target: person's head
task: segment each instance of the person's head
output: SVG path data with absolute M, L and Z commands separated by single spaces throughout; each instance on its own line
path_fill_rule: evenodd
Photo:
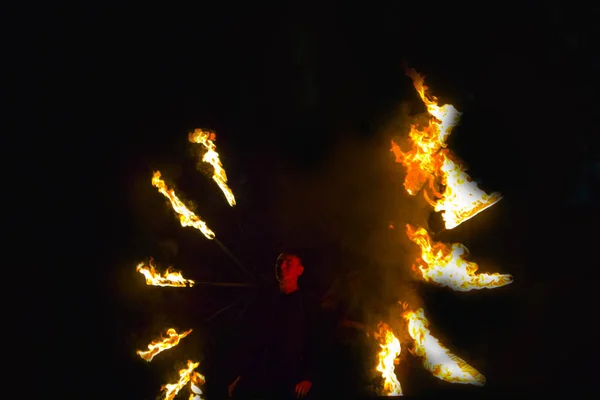
M 304 269 L 301 258 L 296 254 L 288 252 L 282 252 L 277 258 L 275 268 L 275 272 L 277 280 L 281 283 L 287 282 L 288 283 L 297 283 L 298 278 L 302 275 Z

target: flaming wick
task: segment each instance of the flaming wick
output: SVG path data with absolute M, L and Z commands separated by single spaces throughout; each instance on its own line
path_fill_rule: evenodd
M 191 387 L 192 392 L 194 392 L 194 387 L 199 391 L 198 385 L 204 384 L 205 380 L 204 376 L 194 371 L 199 365 L 199 361 L 195 363 L 190 360 L 188 360 L 187 368 L 181 369 L 179 372 L 180 377 L 178 382 L 173 384 L 166 384 L 160 390 L 165 392 L 165 400 L 173 400 L 179 392 L 188 382 L 192 381 L 193 387 Z M 193 398 L 193 394 L 189 397 Z
M 139 263 L 136 268 L 136 271 L 144 275 L 147 285 L 156 286 L 186 287 L 187 286 L 192 287 L 196 283 L 190 279 L 184 279 L 180 272 L 171 271 L 169 266 L 162 276 L 156 270 L 151 257 L 147 267 L 144 262 Z
M 226 173 L 220 160 L 219 155 L 216 151 L 216 146 L 214 142 L 216 134 L 209 132 L 205 132 L 200 129 L 196 129 L 194 132 L 189 134 L 189 141 L 193 143 L 202 144 L 206 150 L 206 152 L 201 160 L 213 166 L 214 170 L 213 179 L 217 184 L 225 196 L 230 206 L 234 206 L 236 203 L 235 198 L 231 190 L 228 186 Z
M 190 226 L 201 231 L 207 239 L 211 240 L 215 238 L 214 232 L 208 228 L 207 224 L 185 206 L 181 200 L 177 197 L 173 189 L 169 189 L 161 178 L 161 174 L 160 171 L 155 171 L 152 180 L 152 185 L 158 188 L 159 192 L 169 199 L 174 210 L 179 216 L 180 223 L 184 227 Z
M 179 344 L 180 340 L 188 335 L 192 332 L 192 329 L 189 330 L 180 334 L 177 333 L 175 329 L 169 328 L 166 333 L 167 333 L 168 337 L 158 339 L 153 341 L 147 346 L 149 350 L 145 351 L 139 350 L 136 352 L 140 357 L 146 361 L 150 362 L 155 356 L 164 351 L 172 348 Z

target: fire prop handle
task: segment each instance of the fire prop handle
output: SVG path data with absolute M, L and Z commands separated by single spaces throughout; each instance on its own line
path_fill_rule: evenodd
M 217 243 L 222 250 L 228 255 L 235 264 L 239 267 L 249 276 L 250 276 L 252 280 L 256 282 L 256 277 L 246 269 L 242 263 L 225 247 L 216 237 L 212 240 Z
M 247 302 L 247 296 L 246 296 L 218 310 L 207 318 L 205 318 L 203 322 L 206 323 L 210 321 L 219 315 L 230 309 L 231 309 L 239 305 Z
M 435 236 L 439 235 L 444 232 L 448 230 L 447 228 L 443 227 L 443 228 L 434 233 L 433 236 Z
M 255 287 L 255 285 L 248 283 L 239 283 L 219 282 L 195 282 L 195 285 L 215 286 L 220 287 Z

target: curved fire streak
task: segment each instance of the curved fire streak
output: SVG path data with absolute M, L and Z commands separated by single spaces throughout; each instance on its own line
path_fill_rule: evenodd
M 408 330 L 410 335 L 414 340 L 414 349 L 408 349 L 413 354 L 423 358 L 423 366 L 436 377 L 442 380 L 452 383 L 471 384 L 477 386 L 483 386 L 487 379 L 478 371 L 465 361 L 453 354 L 432 335 L 428 328 L 429 322 L 424 315 L 424 308 L 420 308 L 416 311 L 409 310 L 403 313 L 403 318 L 408 321 Z
M 443 287 L 448 287 L 456 291 L 470 291 L 474 289 L 495 288 L 510 284 L 513 280 L 512 275 L 495 273 L 491 274 L 487 273 L 476 274 L 478 267 L 476 263 L 465 260 L 468 250 L 465 246 L 459 243 L 448 244 L 431 240 L 427 231 L 423 227 L 415 228 L 407 223 L 406 230 L 408 238 L 420 247 L 421 254 L 417 265 L 413 265 L 413 270 L 418 270 L 425 281 L 435 283 Z

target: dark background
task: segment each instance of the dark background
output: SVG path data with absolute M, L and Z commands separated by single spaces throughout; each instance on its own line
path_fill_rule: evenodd
M 372 325 L 382 319 L 403 330 L 394 302 L 408 298 L 425 308 L 435 335 L 489 379 L 483 388 L 445 383 L 429 375 L 404 348 L 397 373 L 406 394 L 518 394 L 582 389 L 591 379 L 587 339 L 593 319 L 589 306 L 594 291 L 592 273 L 598 191 L 598 149 L 595 89 L 599 63 L 594 32 L 597 10 L 570 2 L 468 5 L 390 2 L 368 5 L 299 3 L 273 6 L 201 3 L 191 7 L 104 2 L 93 5 L 42 4 L 10 9 L 7 39 L 9 120 L 16 134 L 6 136 L 7 216 L 16 222 L 10 236 L 24 243 L 18 252 L 7 251 L 7 259 L 29 282 L 29 289 L 17 294 L 28 311 L 18 312 L 18 326 L 32 337 L 27 342 L 43 372 L 44 390 L 82 397 L 153 398 L 187 358 L 202 360 L 199 370 L 207 376 L 206 395 L 219 398 L 236 375 L 244 346 L 251 340 L 252 302 L 256 289 L 197 286 L 189 290 L 147 287 L 134 265 L 152 255 L 160 268 L 172 265 L 196 281 L 247 282 L 248 278 L 217 245 L 190 228 L 181 228 L 165 200 L 150 184 L 152 171 L 158 168 L 246 267 L 272 281 L 272 264 L 282 245 L 304 248 L 307 273 L 303 285 L 320 294 L 351 270 L 359 271 L 357 289 L 337 292 L 342 304 L 356 302 L 353 316 Z M 420 197 L 408 197 L 402 188 L 403 172 L 389 151 L 391 138 L 406 135 L 412 116 L 425 111 L 408 77 L 403 74 L 403 62 L 424 74 L 433 94 L 464 112 L 460 124 L 449 138 L 449 147 L 467 162 L 471 176 L 487 191 L 500 191 L 505 197 L 499 204 L 436 239 L 466 244 L 482 272 L 511 273 L 516 282 L 503 288 L 460 293 L 417 283 L 408 272 L 417 251 L 405 238 L 403 224 L 440 225 Z M 196 171 L 197 158 L 186 134 L 196 127 L 217 132 L 217 147 L 239 205 L 231 209 L 210 177 L 211 170 Z M 350 361 L 333 355 L 326 370 L 340 370 L 338 389 L 350 374 L 371 373 L 375 349 L 371 340 L 359 335 L 353 341 L 361 347 Z M 195 331 L 174 349 L 146 364 L 134 354 L 168 326 Z M 23 365 L 29 360 L 15 347 L 16 356 Z M 359 391 L 359 383 L 343 387 L 348 392 Z M 235 302 L 235 306 L 216 316 L 215 312 Z

